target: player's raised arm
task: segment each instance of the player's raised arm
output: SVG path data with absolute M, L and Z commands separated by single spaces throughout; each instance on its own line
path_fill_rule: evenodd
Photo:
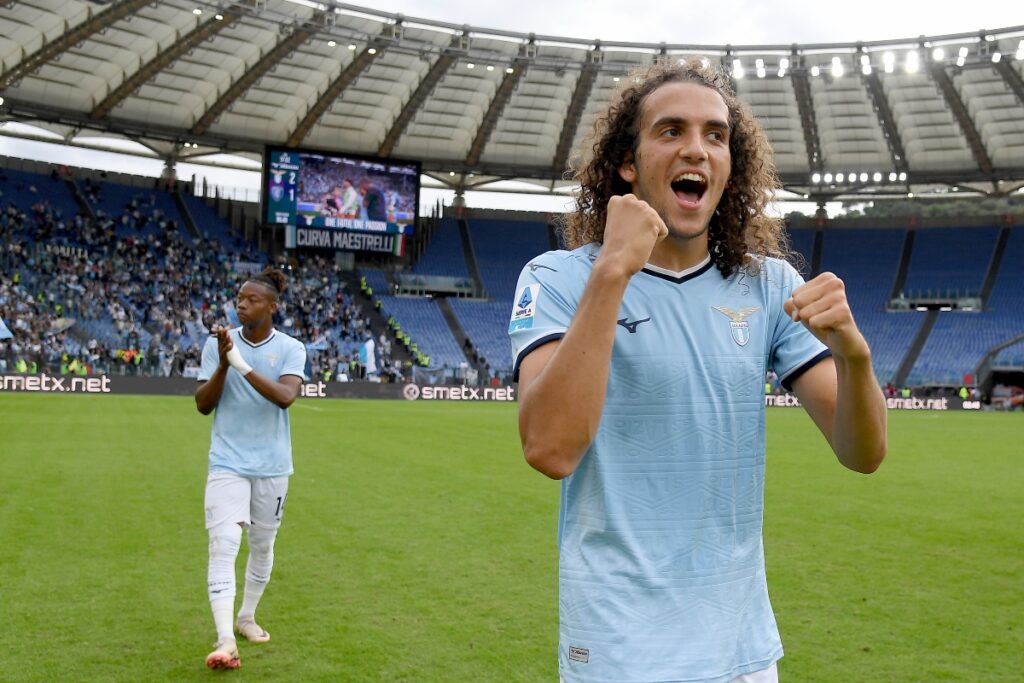
M 208 377 L 200 383 L 195 393 L 195 400 L 198 411 L 204 415 L 210 414 L 219 403 L 223 390 L 225 378 L 229 367 L 228 354 L 233 347 L 227 328 L 216 326 L 211 329 L 211 340 L 205 348 L 203 354 L 203 367 L 200 377 Z M 216 339 L 216 352 L 212 343 L 212 339 Z M 211 369 L 215 362 L 215 369 Z
M 794 391 L 828 441 L 841 463 L 848 468 L 861 473 L 872 473 L 879 467 L 887 452 L 887 413 L 884 397 L 873 373 L 870 348 L 857 327 L 847 301 L 843 282 L 832 273 L 823 273 L 792 292 L 793 296 L 784 304 L 785 311 L 796 321 L 802 322 L 832 353 L 832 358 L 817 364 L 793 382 Z
M 552 478 L 561 479 L 573 472 L 596 435 L 604 403 L 610 358 L 616 332 L 616 320 L 622 298 L 631 277 L 644 266 L 653 248 L 668 232 L 659 214 L 646 203 L 632 195 L 612 197 L 609 202 L 604 245 L 595 263 L 574 316 L 563 338 L 535 349 L 521 361 L 519 373 L 520 400 L 519 427 L 525 458 L 532 467 Z

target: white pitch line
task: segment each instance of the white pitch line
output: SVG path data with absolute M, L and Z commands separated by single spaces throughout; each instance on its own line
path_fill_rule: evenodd
M 325 409 L 320 407 L 315 406 L 302 402 L 297 402 L 292 405 L 306 409 L 311 410 L 318 412 L 325 412 Z

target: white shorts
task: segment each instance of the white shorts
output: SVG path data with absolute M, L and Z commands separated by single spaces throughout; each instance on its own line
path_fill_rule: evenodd
M 284 476 L 269 478 L 248 478 L 229 472 L 218 471 L 209 473 L 205 493 L 205 517 L 207 530 L 227 523 L 239 523 L 247 526 L 251 525 L 267 529 L 275 529 L 279 527 L 282 519 L 287 496 L 289 476 Z
M 778 683 L 778 675 L 776 662 L 767 668 L 758 671 L 743 675 L 733 679 L 730 683 Z
M 764 669 L 734 678 L 730 683 L 778 683 L 777 665 L 775 663 Z M 564 683 L 560 677 L 560 683 Z

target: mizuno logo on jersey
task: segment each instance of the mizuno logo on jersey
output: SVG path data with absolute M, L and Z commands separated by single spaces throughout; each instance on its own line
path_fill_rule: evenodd
M 749 329 L 749 324 L 746 320 L 749 316 L 758 311 L 760 307 L 750 307 L 734 310 L 721 306 L 713 306 L 712 308 L 729 318 L 731 335 L 734 341 L 741 346 L 745 346 L 749 341 L 750 336 Z
M 628 321 L 628 319 L 624 318 L 617 320 L 617 324 L 627 329 L 630 334 L 635 334 L 637 331 L 637 327 L 642 323 L 650 321 L 651 317 L 646 317 L 648 318 L 632 321 Z
M 553 272 L 558 272 L 557 270 L 548 266 L 541 264 L 536 264 L 531 262 L 527 264 L 531 271 L 535 273 L 538 268 L 543 268 L 549 270 Z

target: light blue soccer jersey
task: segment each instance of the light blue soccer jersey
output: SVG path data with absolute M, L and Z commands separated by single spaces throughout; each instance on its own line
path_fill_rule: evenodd
M 229 471 L 243 476 L 261 478 L 289 475 L 293 473 L 289 414 L 261 395 L 234 368 L 229 368 L 221 397 L 216 409 L 212 427 L 209 460 L 209 471 Z M 241 334 L 242 327 L 230 330 L 231 339 L 245 361 L 257 372 L 275 381 L 284 375 L 294 375 L 305 379 L 304 369 L 306 357 L 305 347 L 300 341 L 274 329 L 269 338 L 257 344 L 250 343 Z M 204 346 L 199 381 L 210 380 L 219 365 L 218 341 L 211 335 Z
M 763 389 L 766 368 L 773 367 L 786 385 L 829 353 L 815 337 L 785 314 L 782 304 L 803 280 L 786 262 L 768 258 L 757 275 L 740 272 L 725 280 L 709 261 L 682 273 L 669 273 L 649 265 L 631 279 L 620 307 L 605 403 L 597 436 L 573 474 L 562 481 L 559 532 L 559 672 L 565 683 L 615 683 L 722 682 L 769 666 L 784 654 L 766 587 L 762 535 L 765 442 Z M 566 333 L 600 246 L 588 245 L 572 251 L 548 252 L 529 263 L 521 273 L 509 327 L 516 367 L 531 350 Z

